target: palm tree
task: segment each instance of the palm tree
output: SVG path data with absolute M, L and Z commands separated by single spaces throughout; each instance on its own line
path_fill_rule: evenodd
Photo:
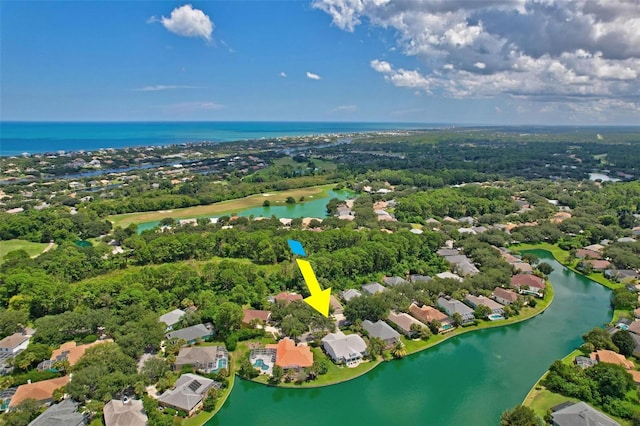
M 406 351 L 404 343 L 400 340 L 394 347 L 391 351 L 392 354 L 395 358 L 400 359 L 405 357 L 406 355 Z

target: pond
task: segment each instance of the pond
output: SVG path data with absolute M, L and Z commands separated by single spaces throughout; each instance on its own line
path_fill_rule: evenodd
M 326 205 L 333 198 L 337 198 L 341 200 L 345 200 L 353 196 L 353 192 L 346 190 L 334 191 L 336 190 L 328 190 L 326 196 L 316 199 L 310 197 L 304 202 L 297 202 L 296 204 L 276 205 L 268 207 L 255 207 L 235 212 L 237 215 L 247 217 L 252 216 L 257 217 L 261 216 L 266 217 L 276 216 L 278 218 L 302 218 L 306 217 L 323 218 L 327 217 Z M 151 229 L 158 225 L 161 221 L 154 221 L 138 224 L 138 233 Z M 218 217 L 223 214 L 217 214 L 209 217 Z M 232 213 L 230 210 L 227 214 Z M 265 200 L 269 199 L 265 196 Z
M 248 425 L 275 426 L 286 425 L 415 425 L 497 425 L 502 411 L 521 403 L 529 390 L 554 360 L 561 358 L 581 344 L 580 336 L 592 328 L 608 322 L 611 318 L 609 290 L 561 266 L 547 251 L 530 251 L 555 269 L 549 276 L 555 291 L 554 301 L 544 313 L 525 322 L 498 328 L 481 330 L 455 337 L 435 347 L 399 360 L 384 363 L 365 375 L 345 383 L 317 389 L 292 389 L 274 388 L 238 379 L 232 392 L 222 409 L 208 422 L 207 426 Z

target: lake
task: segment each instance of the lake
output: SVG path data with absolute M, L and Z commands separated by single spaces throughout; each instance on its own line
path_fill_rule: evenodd
M 322 218 L 327 217 L 326 207 L 329 201 L 333 198 L 337 198 L 341 200 L 345 200 L 353 196 L 353 192 L 346 190 L 334 191 L 336 190 L 328 190 L 326 196 L 321 198 L 315 199 L 308 197 L 307 201 L 294 204 L 287 204 L 273 205 L 269 207 L 257 207 L 235 212 L 238 216 L 248 217 L 252 216 L 257 217 L 261 216 L 266 217 L 276 216 L 278 218 L 303 218 L 307 217 Z M 152 221 L 138 224 L 138 233 L 151 229 L 158 225 L 161 221 Z M 209 217 L 219 217 L 223 214 L 217 214 Z M 270 199 L 265 196 L 265 200 Z M 232 213 L 231 211 L 226 213 Z
M 317 389 L 293 389 L 273 388 L 239 379 L 222 409 L 205 425 L 210 426 L 243 425 L 278 426 L 283 425 L 415 425 L 497 425 L 502 412 L 522 402 L 529 390 L 554 360 L 564 357 L 582 343 L 580 336 L 592 328 L 608 322 L 611 317 L 609 290 L 563 267 L 546 251 L 530 251 L 555 269 L 549 276 L 555 291 L 554 301 L 543 314 L 522 323 L 493 329 L 478 331 L 455 337 L 435 347 L 399 360 L 383 363 L 368 374 L 345 383 Z

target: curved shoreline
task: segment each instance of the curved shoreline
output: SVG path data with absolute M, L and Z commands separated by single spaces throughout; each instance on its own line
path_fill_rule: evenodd
M 550 298 L 542 308 L 520 318 L 515 319 L 511 322 L 495 324 L 490 323 L 481 327 L 475 326 L 466 328 L 458 327 L 454 332 L 444 335 L 442 339 L 431 343 L 427 342 L 425 346 L 408 352 L 406 356 L 408 356 L 427 350 L 445 342 L 452 338 L 476 331 L 482 330 L 509 326 L 529 320 L 545 312 L 551 305 L 554 299 L 553 287 L 551 283 L 547 282 L 551 296 Z M 378 359 L 370 368 L 351 377 L 323 384 L 278 384 L 278 385 L 260 382 L 255 380 L 241 379 L 262 385 L 275 388 L 292 389 L 310 389 L 331 386 L 347 382 L 362 376 L 368 373 L 384 362 L 394 361 L 395 359 L 388 360 L 382 359 Z M 508 319 L 502 321 L 510 321 Z
M 557 258 L 553 252 L 544 248 L 535 248 L 535 250 L 540 250 L 545 251 L 551 254 L 555 260 L 559 263 L 564 267 L 581 276 L 590 280 L 590 281 L 602 286 L 611 290 L 612 288 L 601 283 L 583 274 L 564 264 L 561 260 Z M 529 391 L 523 400 L 522 405 L 526 405 L 527 402 L 540 385 L 541 380 L 550 372 L 547 369 L 534 384 Z M 577 350 L 575 349 L 560 360 L 564 361 Z M 531 249 L 525 249 L 521 251 L 526 251 Z

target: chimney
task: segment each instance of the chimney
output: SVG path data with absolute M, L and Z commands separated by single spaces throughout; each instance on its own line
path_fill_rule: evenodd
M 128 405 L 130 402 L 130 400 L 128 396 L 123 396 L 122 401 L 123 405 Z

